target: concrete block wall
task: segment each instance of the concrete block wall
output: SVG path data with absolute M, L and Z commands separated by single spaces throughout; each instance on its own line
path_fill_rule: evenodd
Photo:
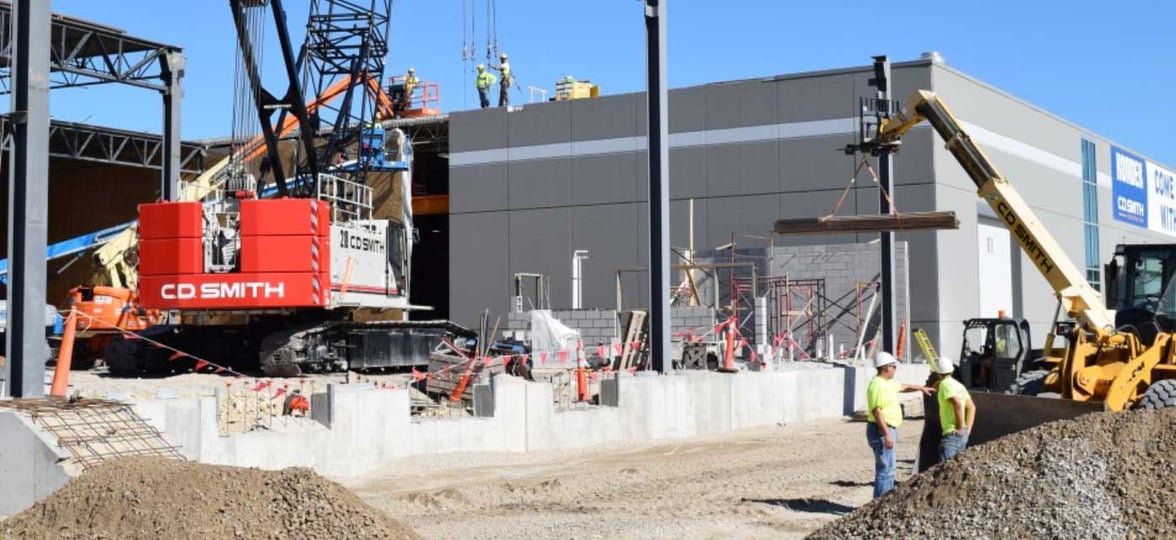
M 623 329 L 621 321 L 615 310 L 604 309 L 600 310 L 556 310 L 551 313 L 569 327 L 580 330 L 585 345 L 611 344 L 620 340 Z M 700 336 L 711 329 L 716 324 L 714 310 L 709 307 L 674 307 L 671 311 L 671 320 L 672 332 L 677 340 L 683 335 L 693 331 Z M 509 314 L 505 332 L 526 332 L 530 327 L 530 312 Z
M 704 306 L 698 307 L 674 307 L 671 311 L 671 323 L 674 340 L 683 339 L 684 335 L 691 333 L 700 336 L 713 329 L 716 323 L 715 312 L 712 308 Z
M 579 331 L 585 347 L 603 344 L 610 344 L 618 340 L 621 331 L 616 311 L 611 309 L 588 309 L 584 310 L 553 310 L 552 315 L 568 327 Z M 531 314 L 527 312 L 522 313 L 511 313 L 508 317 L 506 330 L 512 332 L 529 331 Z

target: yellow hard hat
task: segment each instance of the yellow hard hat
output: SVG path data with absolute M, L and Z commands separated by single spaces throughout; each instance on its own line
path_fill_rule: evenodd
M 408 70 L 409 73 L 414 73 L 415 71 L 416 70 L 412 67 L 409 67 Z
M 482 64 L 478 64 L 477 67 L 478 70 L 481 71 L 485 69 L 485 66 Z
M 501 53 L 500 56 L 500 58 L 505 60 L 508 57 L 506 53 Z

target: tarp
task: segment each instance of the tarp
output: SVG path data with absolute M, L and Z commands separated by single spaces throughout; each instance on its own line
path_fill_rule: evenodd
M 574 355 L 576 349 L 577 339 L 580 338 L 580 332 L 565 325 L 551 314 L 551 310 L 531 310 L 530 334 L 532 351 L 557 352 L 565 349 Z

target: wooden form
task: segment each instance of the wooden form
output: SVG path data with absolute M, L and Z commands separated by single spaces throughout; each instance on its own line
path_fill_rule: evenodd
M 435 352 L 429 355 L 429 370 L 430 376 L 426 385 L 426 392 L 431 395 L 439 395 L 448 400 L 461 378 L 466 372 L 468 364 L 463 357 Z M 488 366 L 481 360 L 477 360 L 471 373 L 469 382 L 464 389 L 461 397 L 463 401 L 472 402 L 474 385 L 488 380 L 494 374 L 505 372 L 502 361 L 493 362 Z
M 804 218 L 780 219 L 775 222 L 774 233 L 782 235 L 852 233 L 870 233 L 890 231 L 936 230 L 959 229 L 959 222 L 954 212 L 948 211 L 935 211 L 931 212 L 916 212 L 888 215 L 827 216 L 816 218 Z

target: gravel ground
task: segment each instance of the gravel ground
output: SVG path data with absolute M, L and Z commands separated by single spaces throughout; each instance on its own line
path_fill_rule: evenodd
M 169 459 L 139 457 L 116 460 L 89 470 L 49 497 L 16 516 L 0 522 L 0 538 L 113 539 L 327 538 L 420 539 L 414 531 L 367 505 L 351 492 L 305 468 L 269 471 L 183 462 Z
M 1088 414 L 1073 420 L 1049 423 L 970 449 L 948 463 L 935 467 L 878 500 L 825 527 L 811 537 L 815 539 L 917 537 L 974 538 L 1176 538 L 1176 506 L 1171 479 L 1176 471 L 1176 408 L 1156 411 L 1135 411 Z
M 521 454 L 499 453 L 452 454 L 402 460 L 346 485 L 372 506 L 384 510 L 430 539 L 619 538 L 799 538 L 871 499 L 873 472 L 872 455 L 864 439 L 865 423 L 839 419 L 739 431 L 732 434 L 647 445 L 607 445 L 583 450 Z M 898 480 L 905 480 L 911 472 L 921 420 L 907 420 L 900 435 Z

